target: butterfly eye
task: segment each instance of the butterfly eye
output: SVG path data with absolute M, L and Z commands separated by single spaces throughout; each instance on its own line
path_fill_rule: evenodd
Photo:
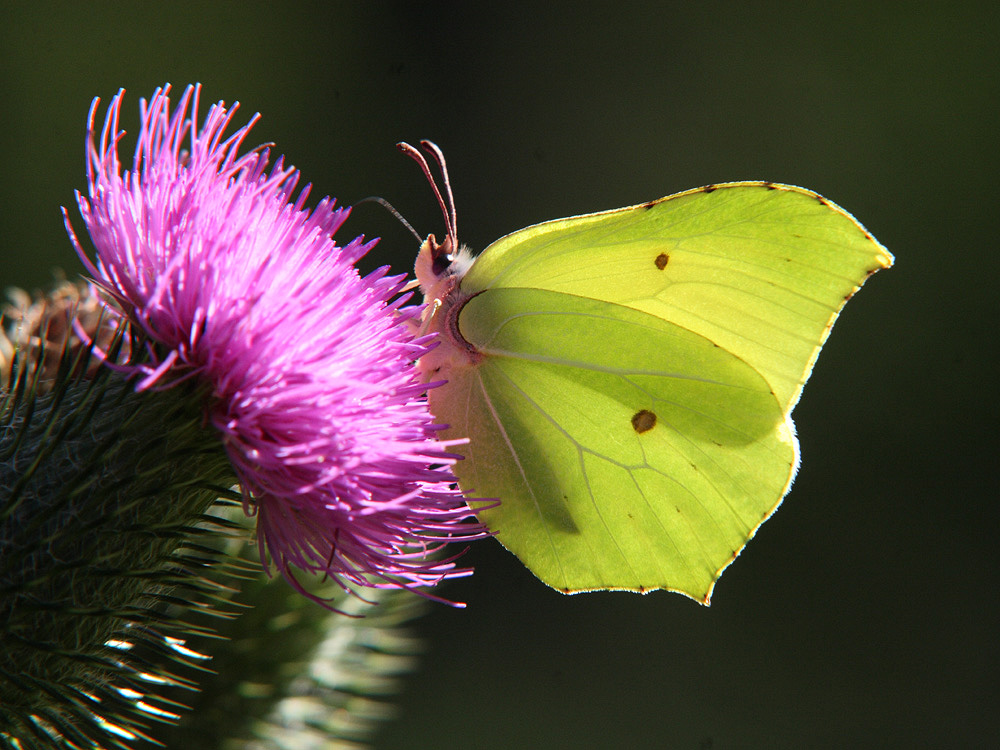
M 440 253 L 434 255 L 432 263 L 432 269 L 435 276 L 440 277 L 446 273 L 453 260 L 453 257 L 451 253 Z

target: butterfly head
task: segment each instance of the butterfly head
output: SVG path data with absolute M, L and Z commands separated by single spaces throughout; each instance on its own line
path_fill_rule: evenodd
M 438 333 L 439 345 L 420 358 L 418 366 L 428 380 L 444 377 L 458 369 L 475 365 L 481 356 L 462 336 L 458 327 L 458 314 L 469 297 L 460 290 L 461 280 L 474 261 L 474 257 L 469 249 L 457 243 L 457 216 L 445 160 L 442 152 L 433 142 L 422 140 L 419 146 L 431 156 L 441 172 L 444 191 L 438 186 L 424 153 L 406 143 L 397 144 L 398 148 L 417 162 L 431 186 L 441 208 L 447 233 L 441 242 L 431 233 L 422 244 L 415 265 L 415 277 L 424 296 L 425 308 L 419 329 L 421 333 Z

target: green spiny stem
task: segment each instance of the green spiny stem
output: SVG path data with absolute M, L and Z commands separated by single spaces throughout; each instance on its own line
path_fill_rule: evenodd
M 186 546 L 215 502 L 235 480 L 221 443 L 203 427 L 202 396 L 190 387 L 142 393 L 106 368 L 91 378 L 75 376 L 73 364 L 65 362 L 47 393 L 23 366 L 0 399 L 0 650 L 0 744 L 22 737 L 29 747 L 60 747 L 59 736 L 83 746 L 126 747 L 132 735 L 141 736 L 152 717 L 127 690 L 144 697 L 148 691 L 145 672 L 178 682 L 162 665 L 130 657 L 137 643 L 157 649 L 172 662 L 192 664 L 196 661 L 181 650 L 163 647 L 165 636 L 192 630 L 183 615 L 166 613 L 168 604 L 194 596 L 196 609 L 213 609 L 215 588 L 205 573 L 212 556 L 206 550 Z M 169 594 L 183 580 L 186 589 L 179 598 Z M 225 532 L 225 521 L 209 521 Z M 123 728 L 118 734 L 107 723 Z
M 260 573 L 241 587 L 240 601 L 253 607 L 239 617 L 219 624 L 218 632 L 228 640 L 203 646 L 197 639 L 191 644 L 213 654 L 196 693 L 177 688 L 165 694 L 190 706 L 175 724 L 159 728 L 154 735 L 169 748 L 192 750 L 293 750 L 303 747 L 331 750 L 362 747 L 379 722 L 391 716 L 392 706 L 384 700 L 398 689 L 398 674 L 414 669 L 421 644 L 402 627 L 425 609 L 426 601 L 410 591 L 366 589 L 363 599 L 343 592 L 332 581 L 320 582 L 310 589 L 319 596 L 330 598 L 340 612 L 328 611 L 282 582 Z M 242 554 L 252 565 L 256 560 L 254 547 L 245 544 Z

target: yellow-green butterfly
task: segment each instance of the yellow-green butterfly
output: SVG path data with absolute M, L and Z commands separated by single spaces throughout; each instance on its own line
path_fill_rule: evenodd
M 469 498 L 500 498 L 500 505 L 480 511 L 481 520 L 545 583 L 566 593 L 603 589 L 677 591 L 707 604 L 716 580 L 786 495 L 798 466 L 798 446 L 790 414 L 840 309 L 872 273 L 893 263 L 891 254 L 846 211 L 810 190 L 761 181 L 710 185 L 632 207 L 541 223 L 502 237 L 475 259 L 457 244 L 456 215 L 443 154 L 433 143 L 420 142 L 442 171 L 446 202 L 421 151 L 403 143 L 398 147 L 420 163 L 445 214 L 447 237 L 439 244 L 432 234 L 421 246 L 415 272 L 427 304 L 423 329 L 439 333 L 440 344 L 418 362 L 428 381 L 448 381 L 429 391 L 430 409 L 449 439 L 469 438 L 454 472 Z

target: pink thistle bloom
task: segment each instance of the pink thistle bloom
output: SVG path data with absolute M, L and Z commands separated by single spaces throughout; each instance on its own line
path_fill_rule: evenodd
M 472 572 L 430 555 L 443 544 L 487 535 L 456 488 L 447 445 L 439 441 L 413 361 L 428 350 L 428 338 L 414 338 L 406 326 L 418 309 L 402 308 L 404 277 L 387 275 L 387 267 L 361 278 L 353 264 L 375 244 L 358 238 L 341 248 L 331 238 L 350 213 L 325 197 L 312 212 L 305 208 L 308 185 L 292 200 L 299 174 L 278 160 L 268 172 L 268 151 L 263 147 L 237 154 L 258 116 L 228 137 L 223 136 L 238 106 L 213 105 L 198 131 L 199 87 L 188 87 L 172 113 L 166 87 L 140 103 L 141 127 L 131 170 L 122 171 L 117 152 L 122 91 L 112 99 L 99 140 L 95 136 L 96 98 L 90 112 L 87 139 L 89 198 L 77 193 L 78 206 L 97 252 L 92 263 L 72 236 L 80 256 L 94 278 L 121 302 L 127 316 L 150 339 L 150 363 L 138 368 L 139 388 L 165 388 L 191 377 L 208 386 L 207 420 L 221 436 L 242 486 L 246 511 L 257 513 L 260 551 L 301 591 L 291 568 L 332 575 L 341 585 L 422 587 Z

